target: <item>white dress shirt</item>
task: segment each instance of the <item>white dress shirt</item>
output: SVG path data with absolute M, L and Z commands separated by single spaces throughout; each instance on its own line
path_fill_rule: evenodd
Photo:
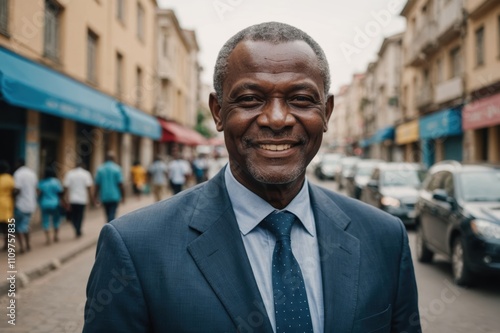
M 244 245 L 262 298 L 274 332 L 276 332 L 272 279 L 272 258 L 276 241 L 272 233 L 258 225 L 268 215 L 277 210 L 264 200 L 238 182 L 231 172 L 228 164 L 225 171 L 225 180 L 228 192 L 241 234 Z M 300 266 L 304 279 L 314 332 L 320 333 L 324 332 L 324 309 L 320 259 L 318 242 L 314 217 L 310 201 L 307 178 L 301 190 L 288 206 L 283 209 L 295 214 L 299 219 L 301 223 L 295 223 L 292 228 L 291 235 L 292 252 Z

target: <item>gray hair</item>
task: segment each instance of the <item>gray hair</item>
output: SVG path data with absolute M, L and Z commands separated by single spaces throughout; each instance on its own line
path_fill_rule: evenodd
M 328 62 L 323 50 L 316 41 L 303 31 L 297 28 L 287 24 L 276 22 L 267 22 L 248 27 L 242 30 L 229 39 L 223 46 L 219 52 L 215 65 L 213 81 L 216 95 L 220 105 L 222 102 L 222 87 L 227 74 L 228 62 L 228 58 L 236 46 L 242 41 L 250 40 L 253 41 L 264 41 L 274 44 L 278 44 L 300 40 L 306 42 L 312 49 L 316 55 L 318 60 L 318 67 L 324 82 L 325 95 L 328 95 L 330 87 L 330 74 Z

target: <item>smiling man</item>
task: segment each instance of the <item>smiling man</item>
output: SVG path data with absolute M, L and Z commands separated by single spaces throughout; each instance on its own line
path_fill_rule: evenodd
M 374 208 L 309 183 L 306 177 L 306 167 L 318 151 L 333 108 L 333 96 L 329 94 L 330 79 L 328 64 L 320 46 L 301 30 L 282 23 L 270 22 L 246 28 L 228 40 L 219 53 L 214 74 L 215 93 L 210 95 L 209 103 L 218 130 L 224 132 L 230 163 L 209 181 L 164 201 L 124 216 L 105 226 L 100 236 L 95 264 L 88 283 L 85 313 L 85 332 L 331 332 L 420 332 L 415 279 L 406 233 L 401 221 Z

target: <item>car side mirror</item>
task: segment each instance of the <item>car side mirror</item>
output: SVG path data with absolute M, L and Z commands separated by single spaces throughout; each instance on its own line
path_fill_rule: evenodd
M 367 184 L 367 188 L 368 187 L 372 189 L 378 189 L 379 185 L 379 182 L 376 180 L 371 179 Z

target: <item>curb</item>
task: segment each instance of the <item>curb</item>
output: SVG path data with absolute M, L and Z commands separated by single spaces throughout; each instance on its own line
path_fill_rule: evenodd
M 79 247 L 71 251 L 64 253 L 61 257 L 49 259 L 38 266 L 24 272 L 18 272 L 16 275 L 16 289 L 24 288 L 28 285 L 33 281 L 39 278 L 44 276 L 50 272 L 59 269 L 61 266 L 77 256 L 86 250 L 92 247 L 96 246 L 98 238 L 95 238 L 83 244 Z M 10 283 L 7 281 L 2 281 L 0 284 L 0 295 L 6 295 L 8 292 Z

